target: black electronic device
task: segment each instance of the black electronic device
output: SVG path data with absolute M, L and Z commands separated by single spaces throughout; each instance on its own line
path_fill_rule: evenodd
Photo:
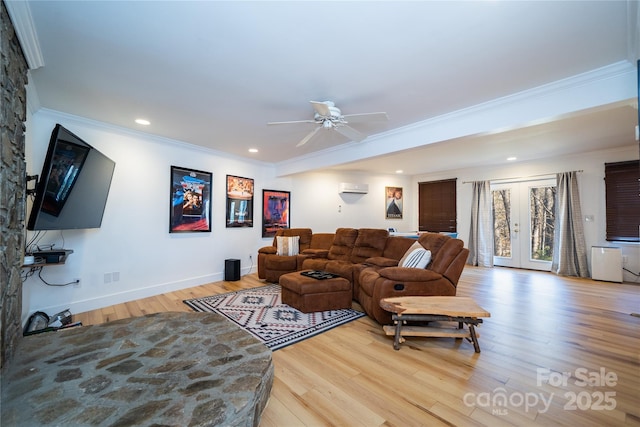
M 339 275 L 324 271 L 318 270 L 313 270 L 309 271 L 304 271 L 300 274 L 317 280 L 323 280 L 327 279 L 340 277 Z
M 241 279 L 240 270 L 240 259 L 226 259 L 225 262 L 225 281 L 237 281 Z
M 56 264 L 65 263 L 66 259 L 69 254 L 73 253 L 73 250 L 69 249 L 64 250 L 57 250 L 37 251 L 32 253 L 35 259 L 36 264 L 44 263 L 49 264 Z
M 57 124 L 52 132 L 39 181 L 35 190 L 35 197 L 27 226 L 28 230 L 54 230 L 100 228 L 115 166 L 113 161 L 59 124 Z

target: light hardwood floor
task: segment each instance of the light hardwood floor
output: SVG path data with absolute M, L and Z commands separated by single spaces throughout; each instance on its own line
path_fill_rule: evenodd
M 471 297 L 491 314 L 479 328 L 481 353 L 475 353 L 470 342 L 448 338 L 408 338 L 398 352 L 392 349 L 393 338 L 384 335 L 380 325 L 365 317 L 304 341 L 273 352 L 275 379 L 269 403 L 262 415 L 261 426 L 471 426 L 536 425 L 597 426 L 640 425 L 640 318 L 629 315 L 640 312 L 640 285 L 612 283 L 561 277 L 548 273 L 504 268 L 485 269 L 466 266 L 458 287 L 458 295 Z M 219 282 L 74 315 L 86 325 L 162 311 L 189 311 L 181 300 L 264 285 L 253 273 L 236 282 Z

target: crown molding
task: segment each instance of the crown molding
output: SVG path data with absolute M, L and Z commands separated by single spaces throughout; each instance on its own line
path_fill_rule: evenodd
M 30 70 L 34 70 L 44 66 L 44 61 L 40 47 L 37 34 L 28 1 L 13 1 L 9 0 L 4 2 L 21 46 Z
M 501 132 L 514 127 L 529 126 L 595 108 L 602 108 L 617 103 L 627 104 L 633 101 L 637 95 L 635 84 L 636 73 L 634 64 L 624 60 L 603 67 L 547 84 L 469 107 L 447 113 L 419 122 L 368 137 L 362 143 L 349 143 L 280 162 L 275 164 L 277 176 L 284 176 L 333 166 L 420 147 L 433 143 L 473 135 Z

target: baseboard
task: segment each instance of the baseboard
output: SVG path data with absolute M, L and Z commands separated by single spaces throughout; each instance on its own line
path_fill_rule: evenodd
M 219 272 L 209 275 L 195 277 L 168 283 L 161 283 L 150 286 L 112 294 L 99 296 L 99 297 L 76 301 L 62 305 L 55 305 L 39 308 L 38 311 L 43 311 L 49 315 L 53 315 L 67 309 L 73 314 L 81 313 L 131 301 L 198 286 L 208 283 L 224 281 L 224 272 Z M 250 274 L 254 271 L 250 266 L 241 270 L 242 275 Z M 30 313 L 23 313 L 22 325 L 24 325 L 28 319 Z

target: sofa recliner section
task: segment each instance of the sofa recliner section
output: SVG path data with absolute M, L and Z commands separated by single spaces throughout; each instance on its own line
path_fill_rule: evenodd
M 291 237 L 298 236 L 299 253 L 311 248 L 312 232 L 311 228 L 293 228 L 278 230 L 275 235 L 271 246 L 263 247 L 258 250 L 258 277 L 269 282 L 277 283 L 281 275 L 300 270 L 303 258 L 298 255 L 277 255 L 277 237 Z
M 367 314 L 381 324 L 388 324 L 392 322 L 391 313 L 380 307 L 380 302 L 383 298 L 414 296 L 455 296 L 459 279 L 464 268 L 469 251 L 463 247 L 463 241 L 435 233 L 425 233 L 417 240 L 423 247 L 430 250 L 432 254 L 432 258 L 427 268 L 423 269 L 400 267 L 367 268 L 362 271 L 359 282 L 359 293 L 356 298 Z

